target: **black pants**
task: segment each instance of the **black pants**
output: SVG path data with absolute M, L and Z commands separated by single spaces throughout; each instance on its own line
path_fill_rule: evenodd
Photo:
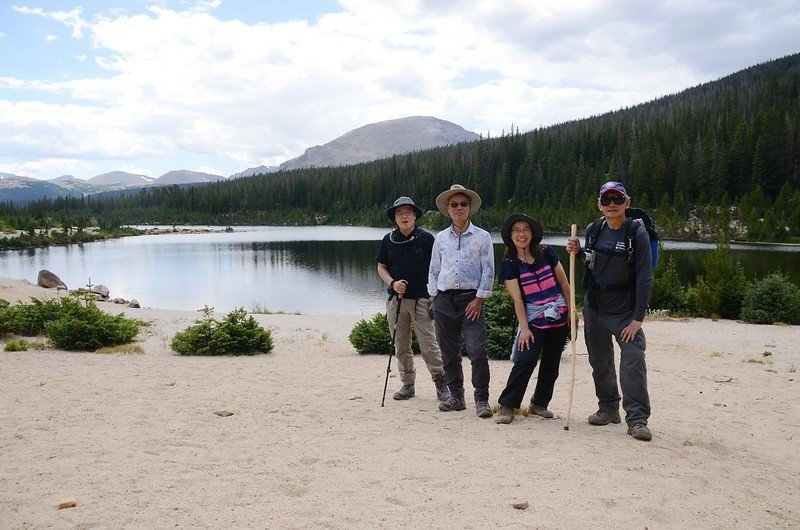
M 464 397 L 464 379 L 460 346 L 462 336 L 472 368 L 472 383 L 475 401 L 488 401 L 490 376 L 488 357 L 486 349 L 486 329 L 484 311 L 476 321 L 467 319 L 465 313 L 470 297 L 453 296 L 450 292 L 439 292 L 433 304 L 436 336 L 441 350 L 445 378 L 450 391 L 455 396 Z
M 526 349 L 519 351 L 519 360 L 515 362 L 509 375 L 506 387 L 501 394 L 499 401 L 500 405 L 513 409 L 520 407 L 529 382 L 540 356 L 541 360 L 536 387 L 531 402 L 538 406 L 547 408 L 552 398 L 555 383 L 558 377 L 561 357 L 569 332 L 569 327 L 565 325 L 557 328 L 540 329 L 530 326 L 534 339 L 533 344 Z

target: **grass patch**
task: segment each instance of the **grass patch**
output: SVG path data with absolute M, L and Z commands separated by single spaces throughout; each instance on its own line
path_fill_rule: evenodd
M 139 344 L 123 344 L 120 345 L 98 348 L 95 353 L 104 354 L 115 354 L 138 355 L 143 355 L 144 351 Z
M 710 355 L 712 357 L 720 357 L 723 355 L 722 352 L 717 351 L 713 351 Z
M 27 340 L 23 339 L 19 339 L 15 340 L 8 341 L 4 346 L 4 351 L 8 352 L 12 352 L 27 351 L 29 348 L 29 344 Z

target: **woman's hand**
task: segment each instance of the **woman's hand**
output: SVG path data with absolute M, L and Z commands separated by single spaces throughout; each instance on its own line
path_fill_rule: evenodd
M 518 346 L 520 350 L 528 349 L 532 346 L 534 342 L 534 338 L 531 331 L 527 324 L 521 328 L 519 338 Z

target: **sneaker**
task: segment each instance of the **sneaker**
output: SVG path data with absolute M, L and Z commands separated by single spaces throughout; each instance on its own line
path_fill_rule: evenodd
M 464 398 L 462 397 L 455 396 L 451 394 L 446 401 L 439 403 L 439 410 L 444 412 L 455 411 L 461 411 L 466 409 Z
M 476 409 L 476 414 L 481 418 L 488 418 L 494 416 L 488 402 L 486 401 L 476 401 L 475 405 Z
M 415 384 L 403 384 L 400 390 L 394 393 L 393 398 L 396 400 L 406 400 L 410 398 L 415 396 Z
M 618 424 L 622 422 L 618 411 L 605 410 L 601 409 L 588 417 L 588 422 L 593 425 L 606 425 L 610 423 Z
M 495 418 L 495 422 L 498 424 L 509 424 L 513 421 L 514 415 L 513 409 L 506 407 L 501 405 L 496 417 Z
M 542 407 L 531 403 L 529 411 L 530 411 L 530 414 L 536 415 L 546 419 L 554 418 L 554 414 L 545 407 Z
M 444 379 L 443 375 L 438 375 L 434 380 L 435 387 L 436 389 L 437 397 L 440 402 L 446 402 L 450 396 L 450 392 Z
M 652 434 L 648 427 L 644 424 L 639 423 L 629 426 L 627 433 L 635 439 L 645 441 L 650 441 L 652 438 Z

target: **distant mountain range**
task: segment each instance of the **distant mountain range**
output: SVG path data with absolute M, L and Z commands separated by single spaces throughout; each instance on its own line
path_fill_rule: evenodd
M 303 155 L 285 162 L 278 166 L 261 166 L 250 168 L 226 177 L 231 179 L 307 167 L 320 167 L 346 165 L 375 160 L 409 152 L 481 139 L 479 135 L 450 122 L 432 117 L 414 116 L 366 125 L 353 130 L 323 145 L 308 148 Z M 194 185 L 227 180 L 224 176 L 185 170 L 173 170 L 157 178 L 119 171 L 101 174 L 86 180 L 78 179 L 71 175 L 65 175 L 49 180 L 42 180 L 0 172 L 0 203 L 11 203 L 18 205 L 46 198 L 67 197 L 78 197 L 97 194 L 107 195 L 116 191 L 148 187 L 175 185 Z

